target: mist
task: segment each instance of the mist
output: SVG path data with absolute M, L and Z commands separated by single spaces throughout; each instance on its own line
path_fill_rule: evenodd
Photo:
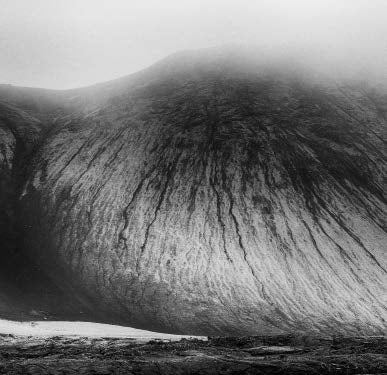
M 387 2 L 382 0 L 315 0 L 281 0 L 239 1 L 170 0 L 166 1 L 88 0 L 0 0 L 0 82 L 14 85 L 63 89 L 78 87 L 105 81 L 135 72 L 170 54 L 181 50 L 205 48 L 223 45 L 240 45 L 249 46 L 257 52 L 270 50 L 274 55 L 288 56 L 290 65 L 297 59 L 312 67 L 319 66 L 338 75 L 351 76 L 384 84 L 387 80 Z

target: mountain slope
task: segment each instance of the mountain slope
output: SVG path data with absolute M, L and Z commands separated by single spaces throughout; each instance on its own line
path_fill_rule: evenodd
M 33 91 L 33 96 L 23 88 L 11 88 L 11 93 L 0 88 L 0 261 L 0 316 L 13 319 L 27 319 L 45 318 L 49 316 L 70 318 L 79 317 L 96 319 L 97 315 L 88 310 L 87 304 L 80 302 L 76 292 L 70 289 L 65 290 L 55 284 L 33 259 L 28 246 L 24 249 L 22 244 L 25 228 L 22 227 L 20 219 L 21 212 L 20 197 L 26 182 L 31 160 L 53 125 L 52 120 L 54 115 L 58 115 L 58 107 L 54 110 Z M 63 117 L 64 113 L 62 107 L 59 112 Z M 84 315 L 87 310 L 88 314 Z
M 58 117 L 44 136 L 28 168 L 28 175 L 20 197 L 21 210 L 22 248 L 56 284 L 77 289 L 106 320 L 123 322 L 141 328 L 191 334 L 232 334 L 275 333 L 292 331 L 346 333 L 380 333 L 386 329 L 387 310 L 386 199 L 385 189 L 387 96 L 363 86 L 323 81 L 278 67 L 266 67 L 252 59 L 223 55 L 212 57 L 208 51 L 189 58 L 189 53 L 175 56 L 131 77 L 63 95 L 63 102 L 77 96 L 73 109 Z

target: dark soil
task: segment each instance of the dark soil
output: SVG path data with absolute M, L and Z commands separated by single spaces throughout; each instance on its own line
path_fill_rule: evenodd
M 178 342 L 152 341 L 145 343 L 131 339 L 85 338 L 54 337 L 50 338 L 15 337 L 11 335 L 3 335 L 0 339 L 0 374 L 7 374 L 182 374 L 346 374 L 387 374 L 387 337 L 366 337 L 346 338 L 342 337 L 326 338 L 308 336 L 232 337 L 210 337 L 208 341 L 192 340 L 182 340 Z

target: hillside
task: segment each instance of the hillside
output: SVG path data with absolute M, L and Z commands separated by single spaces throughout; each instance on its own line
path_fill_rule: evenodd
M 25 105 L 35 93 L 21 88 L 17 96 L 4 89 L 0 97 L 1 187 L 0 193 L 2 238 L 8 238 L 5 259 L 16 252 L 27 270 L 31 267 L 44 281 L 34 281 L 62 294 L 55 308 L 74 303 L 71 314 L 82 309 L 96 312 L 101 321 L 118 322 L 140 328 L 182 334 L 272 334 L 296 331 L 355 334 L 380 334 L 387 329 L 386 178 L 386 145 L 387 93 L 363 84 L 342 82 L 261 60 L 255 56 L 207 50 L 174 55 L 137 74 L 93 87 L 41 95 L 36 106 Z

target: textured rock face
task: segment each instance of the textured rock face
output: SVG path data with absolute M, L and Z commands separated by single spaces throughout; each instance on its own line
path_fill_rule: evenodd
M 56 282 L 77 287 L 106 318 L 149 329 L 192 334 L 245 334 L 302 331 L 380 333 L 386 329 L 387 310 L 386 199 L 384 188 L 386 172 L 386 129 L 387 99 L 375 91 L 356 86 L 323 83 L 290 75 L 274 75 L 257 70 L 219 64 L 170 66 L 170 60 L 130 79 L 78 92 L 79 103 L 70 116 L 59 116 L 43 139 L 31 163 L 20 199 L 22 207 L 23 247 Z
M 30 246 L 23 247 L 23 239 L 26 228 L 22 227 L 20 217 L 22 213 L 21 196 L 31 165 L 31 160 L 50 130 L 53 116 L 64 116 L 64 111 L 43 97 L 45 90 L 32 90 L 33 96 L 28 90 L 0 86 L 0 316 L 4 318 L 22 319 L 41 318 L 51 314 L 57 317 L 73 318 L 87 311 L 88 307 L 86 303 L 79 301 L 80 296 L 70 287 L 64 288 L 56 286 L 44 270 L 40 268 L 39 262 L 34 262 L 33 255 L 30 251 Z M 89 311 L 88 317 L 95 319 L 95 314 Z
M 16 258 L 17 249 L 16 251 L 18 237 L 16 230 L 16 211 L 15 202 L 17 201 L 18 191 L 23 180 L 23 173 L 24 169 L 21 165 L 24 157 L 31 152 L 34 144 L 38 140 L 41 127 L 40 121 L 21 110 L 11 106 L 0 103 L 0 272 L 0 312 L 12 311 L 18 308 L 16 301 L 17 292 L 12 284 L 8 281 L 8 277 L 13 271 L 12 266 Z

